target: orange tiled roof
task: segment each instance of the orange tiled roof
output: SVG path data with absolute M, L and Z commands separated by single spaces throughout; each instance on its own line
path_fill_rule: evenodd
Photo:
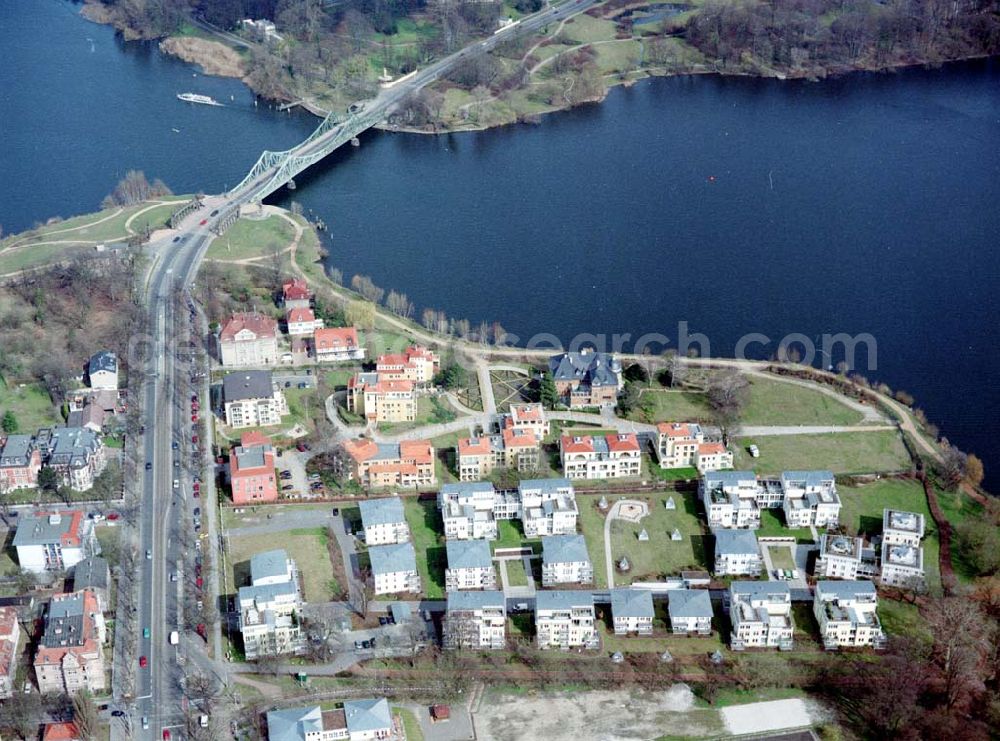
M 402 459 L 411 459 L 418 464 L 428 464 L 433 462 L 433 448 L 428 440 L 415 440 L 413 441 L 402 441 L 400 444 L 400 451 Z
M 305 280 L 300 278 L 295 278 L 283 283 L 283 295 L 286 300 L 298 300 L 310 298 L 312 294 Z
M 355 327 L 346 327 L 344 328 L 325 328 L 316 330 L 314 338 L 317 351 L 343 349 L 349 349 L 358 347 L 358 342 L 357 331 Z
M 503 434 L 504 446 L 508 448 L 527 447 L 535 448 L 538 444 L 537 438 L 532 434 L 524 430 L 516 429 L 504 429 Z
M 292 308 L 287 313 L 287 321 L 289 324 L 294 323 L 298 323 L 311 322 L 315 321 L 315 315 L 312 309 L 306 308 Z
M 485 455 L 490 453 L 491 446 L 488 437 L 476 437 L 472 438 L 463 438 L 458 440 L 458 453 L 460 456 L 465 455 Z
M 221 331 L 220 338 L 222 342 L 235 341 L 235 335 L 246 328 L 258 336 L 276 337 L 278 333 L 277 321 L 269 317 L 258 313 L 235 313 L 226 323 Z
M 668 436 L 669 437 L 691 437 L 690 426 L 686 423 L 673 423 L 661 422 L 656 426 L 659 432 Z
M 78 728 L 73 721 L 66 722 L 50 723 L 46 724 L 43 732 L 42 741 L 75 741 L 81 738 Z
M 613 452 L 640 451 L 640 447 L 638 442 L 637 437 L 634 433 L 624 433 L 620 434 L 614 434 L 605 436 L 609 450 Z
M 727 453 L 725 446 L 720 443 L 703 443 L 698 447 L 699 454 L 706 455 Z

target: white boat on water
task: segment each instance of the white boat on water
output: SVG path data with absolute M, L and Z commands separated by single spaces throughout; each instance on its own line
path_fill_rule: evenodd
M 177 95 L 177 99 L 187 102 L 216 106 L 220 106 L 224 105 L 209 96 L 191 93 L 182 93 Z

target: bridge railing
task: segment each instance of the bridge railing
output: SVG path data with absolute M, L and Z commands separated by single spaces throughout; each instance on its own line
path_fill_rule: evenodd
M 203 205 L 199 196 L 196 195 L 188 202 L 175 211 L 170 217 L 169 224 L 171 228 L 176 228 L 183 219 L 191 213 L 199 208 Z

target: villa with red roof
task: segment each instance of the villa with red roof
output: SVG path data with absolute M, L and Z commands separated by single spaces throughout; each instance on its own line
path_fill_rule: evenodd
M 504 468 L 524 473 L 537 470 L 540 462 L 541 440 L 528 430 L 505 427 L 500 434 L 459 439 L 457 446 L 457 461 L 460 481 L 477 481 L 487 478 L 496 468 Z
M 293 278 L 284 282 L 282 288 L 282 301 L 283 307 L 287 310 L 298 308 L 310 308 L 312 302 L 313 294 L 305 280 L 301 278 Z
M 694 467 L 701 473 L 733 468 L 733 455 L 720 442 L 712 441 L 706 442 L 705 435 L 700 425 L 693 423 L 663 423 L 658 424 L 655 448 L 660 467 L 667 469 Z
M 231 367 L 264 366 L 277 364 L 279 359 L 277 342 L 279 333 L 278 324 L 273 318 L 259 313 L 241 312 L 233 315 L 224 325 L 218 337 L 220 359 L 223 366 Z
M 560 440 L 560 456 L 565 475 L 569 479 L 606 479 L 630 477 L 638 477 L 641 473 L 641 448 L 635 433 L 618 433 L 599 436 L 579 436 L 563 435 Z
M 347 396 L 347 410 L 362 417 L 369 423 L 385 422 L 390 423 L 415 421 L 417 412 L 417 401 L 413 382 L 409 380 L 391 379 L 377 373 L 357 373 L 348 381 Z
M 34 661 L 34 669 L 40 692 L 73 694 L 83 689 L 96 693 L 106 689 L 105 667 L 103 645 L 106 638 L 105 623 L 94 593 L 88 590 L 52 596 L 45 619 L 45 626 Z
M 267 436 L 257 430 L 242 434 L 241 444 L 231 449 L 229 459 L 229 471 L 233 502 L 238 505 L 278 501 L 278 491 L 274 451 Z
M 308 337 L 313 336 L 315 330 L 323 328 L 324 323 L 322 319 L 317 319 L 311 308 L 292 308 L 287 310 L 286 315 L 286 321 L 288 334 L 292 337 Z
M 433 351 L 421 346 L 410 346 L 401 353 L 383 355 L 378 358 L 376 368 L 377 373 L 388 380 L 407 380 L 417 384 L 423 384 L 430 383 L 439 368 L 439 358 Z
M 411 488 L 432 487 L 436 485 L 434 449 L 428 440 L 402 441 L 398 443 L 377 443 L 368 439 L 344 440 L 338 462 L 340 475 L 350 480 L 358 481 L 362 486 Z
M 316 329 L 314 336 L 314 349 L 316 360 L 320 362 L 333 362 L 357 360 L 363 360 L 365 353 L 364 349 L 360 346 L 357 329 L 353 327 L 344 327 L 342 328 L 326 328 Z

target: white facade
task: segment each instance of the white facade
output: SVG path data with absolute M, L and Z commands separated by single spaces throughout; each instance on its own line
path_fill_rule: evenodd
M 402 500 L 397 497 L 366 500 L 359 503 L 361 513 L 365 543 L 369 546 L 403 543 L 410 540 L 410 531 L 405 518 Z
M 443 643 L 445 648 L 454 649 L 464 648 L 497 650 L 506 647 L 506 602 L 503 593 L 498 591 L 486 591 L 482 592 L 448 592 L 447 609 L 443 630 L 444 638 Z
M 518 490 L 496 491 L 490 482 L 466 482 L 444 485 L 438 495 L 438 506 L 441 511 L 446 538 L 452 539 L 481 539 L 492 540 L 497 538 L 497 524 L 499 520 L 521 519 L 525 534 L 529 537 L 575 533 L 579 514 L 572 484 L 566 479 L 521 480 Z
M 713 616 L 713 610 L 708 590 L 680 589 L 670 591 L 668 598 L 668 611 L 672 632 L 678 634 L 694 634 L 707 635 L 711 633 L 711 624 Z
M 594 576 L 593 566 L 588 553 L 583 535 L 570 535 L 552 536 L 543 538 L 542 573 L 542 584 L 546 587 L 561 584 L 588 584 L 593 582 Z
M 551 648 L 569 649 L 574 648 L 594 649 L 599 647 L 600 643 L 596 625 L 596 616 L 592 593 L 581 591 L 541 591 L 536 594 L 535 624 L 538 647 L 542 649 Z
M 729 596 L 730 607 L 729 611 L 732 628 L 731 643 L 732 650 L 741 650 L 748 647 L 778 647 L 784 649 L 792 648 L 794 627 L 791 610 L 791 596 L 788 584 L 781 582 L 733 582 L 730 587 Z
M 755 529 L 760 526 L 760 507 L 757 500 L 761 488 L 755 474 L 749 470 L 735 472 L 717 472 L 703 476 L 700 483 L 700 492 L 710 528 L 738 528 Z
M 17 554 L 19 568 L 36 573 L 51 571 L 70 570 L 81 561 L 99 551 L 93 528 L 93 522 L 83 516 L 83 512 L 74 510 L 55 513 L 41 512 L 21 516 L 13 541 Z
M 874 555 L 869 551 L 870 558 L 865 558 L 866 550 L 862 539 L 844 535 L 828 534 L 820 536 L 820 549 L 815 568 L 817 578 L 856 580 L 861 576 L 873 576 L 875 571 Z
M 419 593 L 421 589 L 421 581 L 416 566 L 414 547 L 408 542 L 398 544 L 377 546 L 369 548 L 368 552 L 370 559 L 373 584 L 375 594 Z
M 786 471 L 781 474 L 781 485 L 784 498 L 783 505 L 787 526 L 792 527 L 823 527 L 836 526 L 839 522 L 839 516 L 841 505 L 833 474 L 828 471 Z
M 279 389 L 275 389 L 272 396 L 249 399 L 243 399 L 225 402 L 225 415 L 227 425 L 234 429 L 261 426 L 271 426 L 281 424 L 281 417 L 289 412 L 284 396 Z
M 717 575 L 750 575 L 755 576 L 759 574 L 763 565 L 763 561 L 757 539 L 752 531 L 744 530 L 731 530 L 721 529 L 714 532 L 715 546 L 715 555 L 714 570 Z
M 885 644 L 885 636 L 877 615 L 877 593 L 871 581 L 842 581 L 834 582 L 818 581 L 814 596 L 814 612 L 826 648 L 873 646 L 879 648 Z
M 922 588 L 925 582 L 924 557 L 923 547 L 900 544 L 894 544 L 883 541 L 881 555 L 880 580 L 883 585 L 907 588 Z
M 641 476 L 641 450 L 634 432 L 603 436 L 562 436 L 560 443 L 561 464 L 566 478 L 573 480 L 579 479 L 594 480 L 634 477 Z
M 884 542 L 894 545 L 900 545 L 919 546 L 924 533 L 925 525 L 924 514 L 886 509 L 883 514 L 883 529 L 882 538 Z

